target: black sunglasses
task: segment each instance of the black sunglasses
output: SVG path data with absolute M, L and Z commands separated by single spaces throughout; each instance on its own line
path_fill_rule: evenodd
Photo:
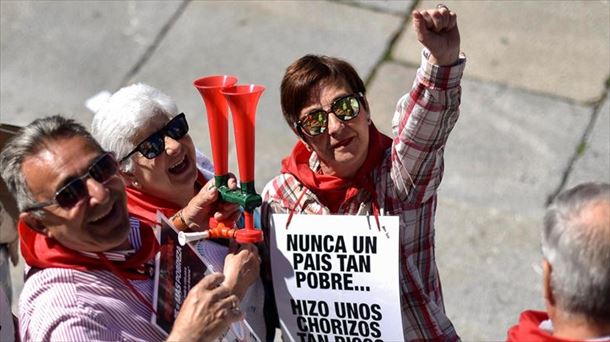
M 335 100 L 330 107 L 330 113 L 322 109 L 317 109 L 310 112 L 302 119 L 296 122 L 294 125 L 298 132 L 301 132 L 311 137 L 319 135 L 325 132 L 328 126 L 328 117 L 331 112 L 339 119 L 344 122 L 349 121 L 355 118 L 359 115 L 361 107 L 361 102 L 365 96 L 361 93 L 352 94 L 346 95 Z
M 38 210 L 50 205 L 56 204 L 63 208 L 69 209 L 77 204 L 81 200 L 89 195 L 86 183 L 86 179 L 90 177 L 103 185 L 113 176 L 117 174 L 118 170 L 118 164 L 115 159 L 113 153 L 109 152 L 105 152 L 96 158 L 91 164 L 85 174 L 71 180 L 55 192 L 54 199 L 50 201 L 39 203 L 23 210 L 28 211 Z
M 148 137 L 137 145 L 135 149 L 133 150 L 118 162 L 122 163 L 137 152 L 139 152 L 148 159 L 153 159 L 162 153 L 165 149 L 165 141 L 164 137 L 168 136 L 175 140 L 178 140 L 182 138 L 188 133 L 189 127 L 184 113 L 180 113 L 169 121 L 166 125 L 159 130 Z

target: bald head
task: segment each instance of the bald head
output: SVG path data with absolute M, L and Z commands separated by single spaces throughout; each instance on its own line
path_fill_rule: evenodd
M 610 198 L 594 201 L 585 206 L 581 212 L 580 217 L 574 218 L 584 229 L 589 230 L 591 235 L 594 236 L 600 235 L 600 237 L 604 236 L 608 239 L 610 239 Z
M 544 221 L 544 228 L 542 240 L 542 249 L 545 258 L 552 267 L 551 285 L 558 308 L 567 313 L 582 315 L 592 320 L 608 321 L 610 316 L 610 257 L 610 183 L 585 183 L 560 193 L 547 210 Z

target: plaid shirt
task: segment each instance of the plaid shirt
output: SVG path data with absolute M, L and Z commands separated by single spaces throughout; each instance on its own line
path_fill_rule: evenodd
M 461 56 L 458 64 L 450 67 L 440 67 L 427 63 L 427 51 L 422 52 L 422 62 L 410 93 L 403 96 L 398 102 L 392 122 L 393 142 L 384 159 L 372 172 L 381 215 L 399 215 L 400 233 L 400 266 L 399 275 L 402 317 L 404 338 L 409 341 L 428 340 L 459 340 L 455 330 L 445 313 L 439 276 L 435 261 L 434 244 L 434 218 L 437 200 L 436 195 L 443 173 L 443 154 L 445 143 L 458 118 L 461 92 L 460 82 L 465 65 L 465 57 Z M 281 174 L 270 181 L 263 191 L 263 219 L 268 223 L 272 213 L 288 213 L 292 210 L 304 214 L 330 214 L 329 209 L 319 201 L 314 193 L 305 187 L 292 174 Z M 364 188 L 352 200 L 339 208 L 340 214 L 366 215 L 372 213 L 371 196 Z M 312 153 L 309 164 L 313 171 L 319 171 L 320 162 L 316 154 Z

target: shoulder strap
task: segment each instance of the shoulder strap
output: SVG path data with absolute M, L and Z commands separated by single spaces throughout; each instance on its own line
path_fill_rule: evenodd
M 38 272 L 42 270 L 42 268 L 35 267 L 31 267 L 24 275 L 24 283 L 33 275 Z

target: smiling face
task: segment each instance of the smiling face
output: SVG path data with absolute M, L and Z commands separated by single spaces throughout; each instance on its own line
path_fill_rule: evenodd
M 180 206 L 185 206 L 195 194 L 194 184 L 197 177 L 197 172 L 195 150 L 191 137 L 187 134 L 183 138 L 175 140 L 168 136 L 164 136 L 165 147 L 164 151 L 153 159 L 148 159 L 138 152 L 134 155 L 135 169 L 132 176 L 139 184 L 138 189 L 144 193 L 150 194 L 156 197 L 166 199 Z M 157 114 L 146 123 L 134 137 L 133 142 L 138 144 L 151 135 L 164 127 L 171 120 L 162 114 Z
M 302 139 L 320 158 L 322 173 L 343 178 L 352 178 L 367 158 L 369 138 L 369 115 L 365 106 L 361 104 L 360 114 L 352 120 L 344 122 L 340 120 L 333 114 L 328 115 L 328 128 L 323 134 L 312 137 L 303 134 Z M 354 93 L 347 85 L 325 82 L 321 86 L 319 91 L 312 92 L 312 98 L 304 108 L 300 110 L 299 120 L 303 120 L 312 110 L 322 109 L 330 112 L 330 106 L 337 98 Z
M 22 217 L 29 223 L 34 222 L 33 227 L 71 249 L 90 252 L 106 251 L 125 245 L 130 228 L 127 210 L 124 183 L 118 175 L 113 175 L 104 185 L 89 177 L 85 179 L 88 195 L 71 208 L 63 208 L 55 204 L 45 207 L 43 217 L 34 219 L 31 213 L 21 213 Z M 52 141 L 35 154 L 24 159 L 22 169 L 26 182 L 36 201 L 41 202 L 52 200 L 56 191 L 68 182 L 86 173 L 91 164 L 102 152 L 91 146 L 86 139 L 77 136 Z

